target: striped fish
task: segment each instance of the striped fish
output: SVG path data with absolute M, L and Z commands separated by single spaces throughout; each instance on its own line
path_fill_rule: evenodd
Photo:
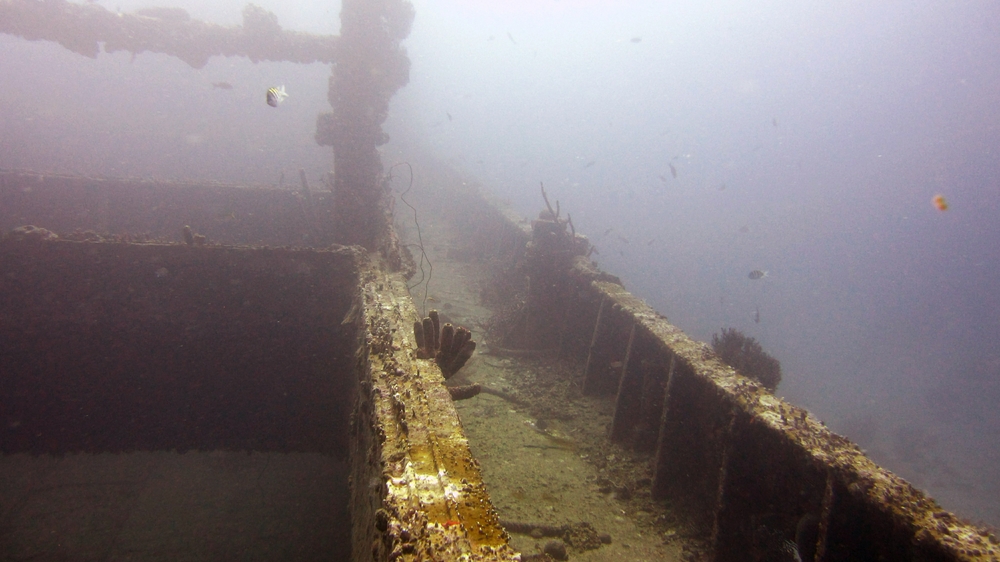
M 267 104 L 273 107 L 276 107 L 288 96 L 283 85 L 279 87 L 273 87 L 267 90 L 266 98 Z
M 783 540 L 780 550 L 783 560 L 790 562 L 803 562 L 797 545 L 794 541 L 788 540 Z

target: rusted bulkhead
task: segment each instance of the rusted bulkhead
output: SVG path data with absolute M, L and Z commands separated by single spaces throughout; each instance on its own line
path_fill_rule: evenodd
M 358 251 L 347 247 L 320 251 L 97 242 L 47 241 L 10 235 L 0 243 L 0 369 L 0 410 L 5 416 L 0 451 L 60 454 L 169 450 L 233 450 L 319 452 L 346 459 L 349 410 L 356 382 L 350 374 L 352 351 L 340 322 L 356 293 Z
M 724 562 L 758 559 L 760 529 L 779 539 L 799 539 L 802 559 L 820 561 L 875 560 L 1000 560 L 1000 539 L 948 512 L 903 479 L 876 465 L 852 442 L 832 432 L 807 411 L 787 403 L 720 361 L 707 344 L 693 340 L 587 259 L 578 255 L 564 275 L 569 305 L 562 311 L 559 356 L 580 359 L 581 385 L 587 394 L 607 396 L 616 403 L 609 439 L 648 453 L 656 466 L 652 494 L 682 510 L 710 535 L 713 560 Z M 500 273 L 531 276 L 533 272 L 517 265 L 522 256 L 496 252 L 496 241 L 520 230 L 522 240 L 532 235 L 525 223 L 514 223 L 501 213 L 478 213 L 474 228 L 479 254 L 486 261 L 505 263 Z M 458 196 L 468 196 L 462 187 Z

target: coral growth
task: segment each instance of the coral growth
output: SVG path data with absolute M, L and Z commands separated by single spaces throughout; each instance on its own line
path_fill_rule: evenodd
M 49 230 L 31 225 L 26 225 L 15 228 L 4 236 L 0 236 L 0 238 L 4 238 L 12 240 L 27 241 L 37 241 L 41 240 L 48 241 L 56 240 L 60 237 Z
M 509 351 L 523 350 L 534 351 L 552 350 L 559 346 L 565 328 L 566 314 L 572 304 L 576 289 L 569 280 L 567 274 L 578 256 L 588 256 L 592 248 L 586 236 L 577 234 L 569 214 L 562 218 L 558 200 L 553 209 L 543 185 L 539 185 L 546 207 L 532 223 L 531 240 L 526 244 L 524 254 L 511 261 L 491 276 L 493 280 L 489 286 L 489 293 L 484 289 L 483 301 L 495 303 L 496 312 L 486 323 L 488 341 L 497 348 Z
M 479 395 L 484 390 L 480 384 L 448 387 L 448 390 L 452 400 L 456 401 L 468 399 Z
M 417 357 L 426 359 L 434 358 L 441 369 L 443 376 L 447 380 L 461 369 L 471 357 L 475 350 L 477 344 L 471 338 L 471 332 L 463 327 L 456 328 L 448 322 L 441 327 L 439 314 L 437 310 L 431 310 L 423 320 L 414 322 L 414 335 L 417 346 Z
M 764 351 L 759 343 L 753 338 L 746 335 L 734 328 L 727 329 L 723 328 L 721 335 L 715 334 L 712 339 L 712 348 L 724 362 L 735 368 L 741 374 L 759 382 L 772 392 L 776 389 L 781 380 L 781 370 L 779 361 Z

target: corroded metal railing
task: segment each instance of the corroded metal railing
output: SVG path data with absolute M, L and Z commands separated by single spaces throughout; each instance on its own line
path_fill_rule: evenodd
M 681 509 L 710 535 L 713 561 L 748 561 L 756 532 L 764 525 L 773 536 L 797 539 L 803 561 L 866 560 L 1000 560 L 1000 539 L 947 511 L 903 479 L 872 462 L 853 442 L 828 430 L 823 423 L 803 409 L 779 399 L 760 384 L 741 375 L 720 360 L 707 344 L 695 341 L 583 256 L 576 256 L 560 282 L 545 285 L 563 287 L 565 308 L 546 312 L 562 316 L 548 325 L 563 325 L 558 352 L 563 358 L 580 358 L 582 387 L 586 393 L 614 398 L 615 411 L 609 439 L 650 453 L 655 464 L 652 495 Z M 475 216 L 475 239 L 484 258 L 508 259 L 507 275 L 515 274 L 518 255 L 496 253 L 494 240 L 518 232 L 519 247 L 536 245 L 529 239 L 546 229 L 531 229 L 490 208 L 484 199 L 475 203 L 474 189 L 460 188 L 446 198 L 462 198 L 461 216 Z M 551 270 L 538 274 L 548 280 Z

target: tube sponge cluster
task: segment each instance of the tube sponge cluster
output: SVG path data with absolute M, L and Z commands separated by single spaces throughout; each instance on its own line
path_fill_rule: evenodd
M 473 355 L 477 344 L 471 338 L 471 332 L 463 327 L 455 327 L 448 322 L 441 327 L 439 314 L 437 310 L 431 310 L 423 320 L 414 322 L 414 335 L 417 346 L 417 357 L 425 359 L 434 358 L 446 380 L 459 371 Z

